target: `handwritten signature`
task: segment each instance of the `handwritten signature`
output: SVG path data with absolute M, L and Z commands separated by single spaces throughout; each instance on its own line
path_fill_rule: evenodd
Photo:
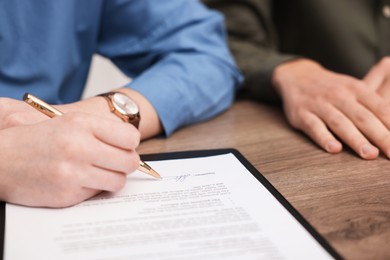
M 209 175 L 215 174 L 215 172 L 209 172 L 205 173 L 191 174 L 187 174 L 172 176 L 167 176 L 163 177 L 163 180 L 172 180 L 176 182 L 182 182 L 186 181 L 189 177 L 197 177 Z
M 169 176 L 163 177 L 163 180 L 172 180 L 176 182 L 183 182 L 189 177 L 193 175 L 190 174 L 185 174 L 185 175 Z

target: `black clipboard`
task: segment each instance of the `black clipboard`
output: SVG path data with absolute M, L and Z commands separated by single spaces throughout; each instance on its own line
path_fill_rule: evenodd
M 191 158 L 204 157 L 232 153 L 248 170 L 288 211 L 313 237 L 330 255 L 336 259 L 343 259 L 330 245 L 305 219 L 283 196 L 250 162 L 237 150 L 232 148 L 225 149 L 205 150 L 182 151 L 165 153 L 141 155 L 141 159 L 145 161 L 150 161 Z M 1 201 L 0 208 L 0 241 L 1 247 L 0 251 L 1 255 L 1 259 L 3 259 L 4 247 L 5 215 L 5 203 Z

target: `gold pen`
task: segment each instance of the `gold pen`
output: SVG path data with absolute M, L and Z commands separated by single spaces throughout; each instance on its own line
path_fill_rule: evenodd
M 23 99 L 25 102 L 44 114 L 51 118 L 58 116 L 62 116 L 63 114 L 62 112 L 38 98 L 28 93 L 24 94 Z M 161 176 L 152 168 L 146 163 L 144 161 L 140 160 L 140 165 L 137 169 L 151 176 L 156 178 L 161 179 Z

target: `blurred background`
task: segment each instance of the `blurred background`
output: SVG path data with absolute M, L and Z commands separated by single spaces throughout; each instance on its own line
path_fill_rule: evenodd
M 131 79 L 126 76 L 118 69 L 115 66 L 111 61 L 99 55 L 94 55 L 93 59 L 85 90 L 84 89 L 83 98 L 90 97 L 113 89 L 118 88 L 128 83 Z

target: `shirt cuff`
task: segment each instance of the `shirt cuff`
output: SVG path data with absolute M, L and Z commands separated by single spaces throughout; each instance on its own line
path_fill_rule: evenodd
M 183 101 L 183 97 L 180 92 L 173 86 L 177 84 L 170 77 L 147 77 L 141 76 L 140 78 L 136 78 L 126 86 L 138 92 L 146 98 L 153 106 L 157 113 L 163 128 L 165 136 L 169 136 L 178 128 L 182 125 L 190 122 L 186 122 L 186 117 L 184 111 L 188 111 L 189 109 Z

